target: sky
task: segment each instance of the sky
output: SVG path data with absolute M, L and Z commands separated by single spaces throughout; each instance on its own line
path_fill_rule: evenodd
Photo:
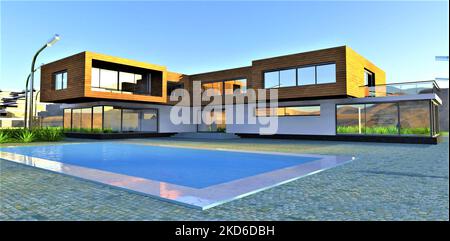
M 335 1 L 331 2 L 233 2 L 156 2 L 144 1 L 126 2 L 112 1 L 90 2 L 83 1 L 75 2 L 60 1 L 42 2 L 38 1 L 28 2 L 6 1 L 1 0 L 1 37 L 0 90 L 22 90 L 34 53 L 56 33 L 61 36 L 61 40 L 53 46 L 44 50 L 38 58 L 37 64 L 47 63 L 85 50 L 167 66 L 170 71 L 191 74 L 251 65 L 253 60 L 343 45 L 347 45 L 386 71 L 388 83 L 434 79 L 438 77 L 448 77 L 448 62 L 435 62 L 435 55 L 449 56 L 448 2 L 410 2 L 406 1 L 384 2 Z

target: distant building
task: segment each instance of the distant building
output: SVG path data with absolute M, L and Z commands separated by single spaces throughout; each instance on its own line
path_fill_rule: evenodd
M 19 92 L 11 91 L 0 91 L 0 128 L 23 127 L 24 125 L 25 99 L 24 95 L 24 91 Z M 54 125 L 57 121 L 55 121 L 59 118 L 54 116 L 60 115 L 59 120 L 60 124 L 58 125 L 62 126 L 62 113 L 58 106 L 58 111 L 54 111 L 55 108 L 53 107 L 51 112 L 47 111 L 48 106 L 53 106 L 55 104 L 45 103 L 41 103 L 38 97 L 35 101 L 35 110 L 36 116 L 43 116 L 38 118 L 39 125 L 45 125 L 49 122 L 53 122 Z M 49 119 L 54 119 L 54 121 L 49 121 Z

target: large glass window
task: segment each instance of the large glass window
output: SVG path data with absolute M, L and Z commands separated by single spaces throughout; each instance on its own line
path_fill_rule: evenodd
M 92 90 L 96 91 L 100 91 L 117 92 L 131 94 L 141 94 L 146 95 L 151 93 L 151 86 L 150 82 L 152 81 L 151 72 L 144 75 L 135 73 L 125 72 L 118 71 L 98 68 L 93 67 L 91 74 L 91 86 Z
M 130 132 L 139 131 L 139 110 L 127 109 L 123 109 L 122 112 L 122 131 L 125 132 Z
M 73 109 L 72 112 L 72 129 L 80 129 L 81 127 L 81 109 Z
M 378 103 L 376 104 L 366 104 L 366 134 L 387 135 L 397 135 L 399 132 L 398 126 L 399 122 L 398 117 L 398 108 L 396 103 Z
M 103 117 L 104 117 L 103 121 L 104 126 L 104 130 L 116 132 L 119 132 L 121 129 L 121 109 L 116 108 L 111 106 L 104 106 L 104 113 Z
M 268 72 L 264 73 L 264 80 L 265 88 L 278 88 L 279 86 L 279 71 L 275 71 L 271 72 Z
M 90 130 L 92 127 L 92 108 L 85 108 L 81 109 L 81 128 Z
M 336 82 L 336 64 L 323 64 L 325 65 L 320 65 L 305 67 L 295 68 L 283 70 L 266 72 L 264 74 L 264 80 L 265 88 L 273 88 L 295 86 L 300 86 L 317 84 L 334 83 Z
M 121 90 L 127 92 L 131 92 L 131 93 L 135 91 L 135 87 L 136 81 L 135 74 L 131 73 L 123 72 L 119 72 L 119 86 Z
M 335 83 L 336 81 L 336 65 L 334 64 L 329 64 L 325 65 L 322 65 L 316 66 L 316 83 L 318 84 L 331 83 Z
M 272 116 L 284 116 L 285 114 L 285 108 L 280 107 L 278 108 L 270 108 L 266 107 L 268 108 L 256 108 L 255 111 L 255 116 L 259 117 Z
M 72 116 L 72 110 L 70 109 L 64 109 L 64 117 L 63 121 L 64 125 L 63 127 L 66 129 L 70 129 L 72 125 L 71 121 L 72 117 L 71 114 Z
M 100 69 L 100 88 L 102 88 L 110 90 L 118 90 L 118 73 L 117 71 L 102 69 Z
M 400 134 L 405 135 L 423 135 L 428 136 L 431 134 L 430 125 L 430 118 L 428 118 L 430 115 L 430 102 L 425 100 L 426 101 L 411 101 L 399 102 L 400 118 Z
M 303 85 L 311 85 L 315 84 L 316 72 L 315 66 L 311 66 L 313 67 L 305 67 L 297 69 L 298 75 L 298 85 L 302 86 Z
M 281 117 L 282 116 L 319 116 L 320 114 L 320 106 L 318 105 L 316 106 L 292 106 L 288 107 L 266 108 L 256 108 L 255 110 L 255 114 L 257 117 L 270 116 L 277 116 Z
M 337 105 L 336 112 L 336 132 L 339 134 L 365 134 L 365 104 L 356 104 L 354 105 Z
M 66 89 L 67 87 L 67 71 L 63 71 L 65 72 L 59 72 L 54 74 L 54 84 L 55 90 L 59 90 Z
M 279 87 L 283 87 L 296 86 L 296 70 L 294 69 L 287 69 L 289 70 L 284 70 L 280 71 L 280 78 Z
M 238 79 L 236 80 L 230 80 L 224 81 L 225 94 L 228 95 L 232 95 L 237 89 L 238 91 L 239 89 L 238 94 L 240 93 L 241 94 L 246 93 L 246 89 L 247 83 L 246 79 Z
M 344 105 L 336 105 L 336 134 L 356 134 L 379 135 L 418 135 L 429 136 L 432 130 L 431 126 L 432 119 L 430 119 L 430 100 L 420 100 L 416 101 L 403 101 L 391 103 L 379 103 Z
M 100 70 L 97 68 L 92 68 L 91 77 L 91 86 L 94 87 L 99 88 L 100 86 Z
M 223 91 L 223 82 L 211 82 L 209 83 L 203 83 L 202 86 L 203 91 L 205 91 L 209 90 L 210 96 L 215 95 L 222 95 Z
M 296 106 L 292 107 L 285 107 L 285 115 L 288 116 L 319 116 L 320 114 L 320 106 L 300 106 L 294 107 Z
M 72 109 L 64 109 L 64 127 L 76 132 L 80 131 L 87 133 L 91 132 L 95 133 L 106 132 L 104 133 L 117 132 L 158 132 L 158 111 L 155 109 L 123 109 L 118 107 L 108 106 L 93 106 L 95 107 Z
M 93 119 L 92 124 L 92 128 L 95 130 L 101 130 L 103 127 L 103 117 L 102 119 L 103 111 L 103 107 L 101 106 L 96 106 L 94 107 L 93 108 L 93 113 L 92 117 Z

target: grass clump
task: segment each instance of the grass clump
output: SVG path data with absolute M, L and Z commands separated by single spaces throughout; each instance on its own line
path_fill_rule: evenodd
M 36 139 L 36 132 L 31 131 L 27 130 L 22 130 L 24 131 L 19 132 L 17 138 L 15 139 L 19 140 L 19 142 L 27 143 L 32 142 Z
M 0 143 L 7 143 L 9 141 L 10 137 L 9 138 L 8 134 L 4 133 L 0 133 Z
M 24 129 L 22 128 L 12 128 L 0 129 L 0 143 L 27 143 L 37 141 L 52 141 L 50 142 L 62 140 L 64 136 L 62 128 L 58 127 L 45 127 L 43 128 Z
M 379 135 L 398 135 L 399 133 L 397 126 L 393 125 L 389 126 L 383 126 L 361 127 L 361 133 L 359 133 L 359 128 L 356 124 L 352 126 L 337 126 L 337 134 L 356 134 Z M 430 135 L 430 128 L 426 127 L 417 127 L 413 128 L 407 127 L 400 128 L 400 135 Z

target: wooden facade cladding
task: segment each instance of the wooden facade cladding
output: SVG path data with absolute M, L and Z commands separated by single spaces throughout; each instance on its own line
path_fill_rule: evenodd
M 251 83 L 251 66 L 246 66 L 248 67 L 243 67 L 223 70 L 217 71 L 198 74 L 192 75 L 189 76 L 189 84 L 187 88 L 192 97 L 193 85 L 194 81 L 198 81 L 202 83 L 205 83 L 219 81 L 233 80 L 240 79 L 247 79 L 247 88 L 249 87 L 249 83 Z M 202 101 L 202 105 L 210 103 L 208 101 Z M 225 103 L 225 98 L 226 97 L 222 96 L 222 103 Z M 191 97 L 191 103 L 193 101 Z
M 179 84 L 183 84 L 184 88 L 187 90 L 189 90 L 188 86 L 190 85 L 189 77 L 190 76 L 179 73 L 167 71 L 167 82 L 175 83 Z M 166 103 L 170 105 L 174 105 L 178 103 L 178 101 L 170 101 L 170 93 L 167 93 L 167 98 Z
M 85 51 L 56 61 L 42 66 L 41 71 L 40 98 L 42 102 L 61 102 L 72 99 L 77 99 L 84 96 L 85 83 L 84 82 L 86 68 L 85 63 Z M 59 72 L 62 71 L 67 71 L 67 89 L 55 90 L 53 75 L 55 72 Z
M 68 103 L 75 101 L 94 99 L 120 100 L 159 103 L 166 103 L 167 95 L 167 72 L 166 67 L 127 59 L 110 56 L 91 52 L 83 52 L 42 66 L 41 73 L 41 101 L 48 102 L 64 102 Z M 161 96 L 130 94 L 116 93 L 91 90 L 91 80 L 92 64 L 93 60 L 97 60 L 117 64 L 136 67 L 153 71 L 160 71 L 162 74 L 161 84 L 151 87 L 161 90 Z M 63 70 L 67 71 L 68 84 L 66 89 L 60 90 L 55 90 L 53 83 L 53 73 Z
M 252 83 L 247 87 L 252 88 L 264 88 L 264 72 L 275 70 L 309 66 L 330 63 L 336 64 L 336 83 L 318 84 L 277 88 L 278 90 L 278 99 L 285 99 L 318 98 L 324 97 L 341 96 L 347 95 L 346 90 L 346 56 L 345 46 L 320 50 L 289 55 L 253 61 L 252 64 Z
M 203 83 L 230 80 L 247 79 L 247 89 L 264 89 L 264 73 L 270 71 L 334 63 L 336 67 L 336 83 L 330 83 L 295 86 L 277 88 L 279 101 L 292 100 L 349 97 L 364 97 L 367 90 L 363 88 L 364 82 L 364 68 L 375 74 L 375 83 L 378 85 L 386 83 L 385 72 L 347 46 L 331 48 L 258 60 L 253 60 L 250 66 L 190 75 L 167 71 L 166 67 L 157 65 L 90 52 L 84 52 L 41 66 L 41 102 L 64 102 L 69 103 L 73 102 L 90 101 L 94 99 L 120 100 L 140 102 L 162 103 L 172 105 L 178 103 L 170 100 L 167 91 L 167 81 L 179 83 L 183 83 L 184 87 L 191 95 L 192 104 L 192 92 L 194 80 Z M 128 94 L 97 91 L 91 90 L 91 76 L 93 60 L 157 71 L 162 73 L 162 80 L 153 88 L 158 88 L 162 92 L 161 96 L 149 95 Z M 53 73 L 67 70 L 68 85 L 67 89 L 55 90 L 53 83 Z
M 375 77 L 375 85 L 382 85 L 386 84 L 386 77 L 385 72 L 366 59 L 350 48 L 346 46 L 346 57 L 347 87 L 346 91 L 349 96 L 361 98 L 366 96 L 366 89 L 362 88 L 364 84 L 364 70 L 366 69 L 374 73 Z M 383 92 L 386 91 L 385 87 L 381 87 L 377 87 L 377 91 Z

